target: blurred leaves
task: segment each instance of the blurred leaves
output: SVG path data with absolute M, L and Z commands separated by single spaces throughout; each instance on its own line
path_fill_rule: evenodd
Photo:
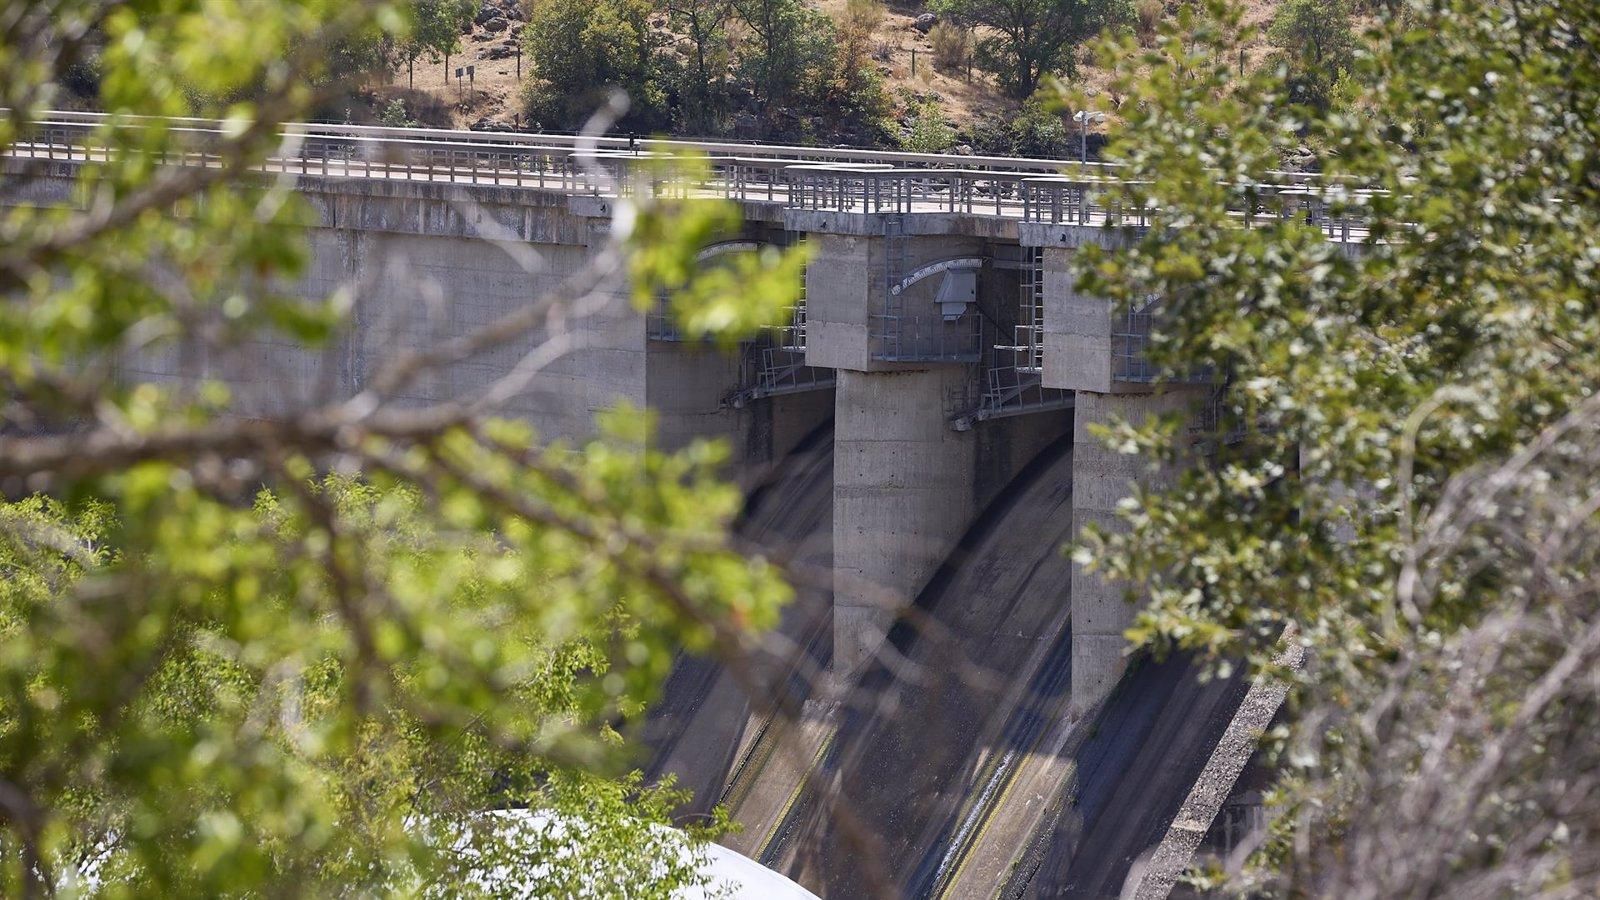
M 752 243 L 739 238 L 743 218 L 736 203 L 702 198 L 672 199 L 667 196 L 641 199 L 632 224 L 630 270 L 634 306 L 644 312 L 664 303 L 667 314 L 682 333 L 692 339 L 714 338 L 726 348 L 752 336 L 760 327 L 789 324 L 785 319 L 800 298 L 808 252 L 803 244 L 783 249 L 764 244 L 752 248 L 733 246 Z M 671 184 L 684 193 L 709 177 L 706 160 L 686 156 L 653 161 L 650 177 L 659 193 L 662 184 Z M 728 245 L 734 252 L 718 253 L 720 243 Z
M 455 401 L 420 409 L 375 389 L 269 415 L 241 407 L 213 364 L 262 343 L 317 353 L 351 323 L 348 293 L 306 300 L 307 227 L 319 221 L 289 183 L 252 170 L 279 145 L 280 123 L 307 115 L 350 47 L 446 39 L 409 32 L 409 3 L 311 1 L 263 4 L 139 0 L 120 5 L 24 3 L 19 20 L 48 30 L 49 39 L 0 42 L 0 146 L 28 138 L 73 58 L 58 51 L 92 30 L 104 38 L 97 80 L 107 119 L 65 202 L 8 206 L 0 223 L 0 461 L 8 494 L 0 516 L 0 894 L 215 895 L 473 893 L 491 860 L 511 860 L 552 895 L 591 885 L 626 885 L 629 896 L 660 896 L 699 879 L 695 854 L 661 826 L 682 797 L 671 785 L 642 785 L 620 726 L 642 713 L 680 649 L 714 653 L 737 668 L 790 593 L 773 564 L 733 547 L 727 531 L 743 500 L 719 475 L 727 449 L 702 441 L 670 454 L 654 448 L 648 413 L 624 407 L 606 415 L 593 442 L 545 444 L 527 427 Z M 651 301 L 665 295 L 687 331 L 731 343 L 794 303 L 803 257 L 764 251 L 697 264 L 694 257 L 738 222 L 732 203 L 644 199 L 633 236 L 596 254 L 614 267 L 574 293 L 626 274 Z M 583 836 L 579 848 L 549 832 L 519 845 L 497 839 L 490 810 L 537 808 Z M 527 336 L 543 321 L 526 315 L 463 343 L 488 348 Z M 222 117 L 216 134 L 146 115 Z M 405 357 L 407 366 L 449 365 L 449 351 Z M 207 166 L 168 165 L 203 150 Z M 150 364 L 178 379 L 142 379 Z M 459 18 L 461 3 L 428 9 Z

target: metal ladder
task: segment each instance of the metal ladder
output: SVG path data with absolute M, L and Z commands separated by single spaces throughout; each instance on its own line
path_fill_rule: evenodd
M 812 367 L 806 363 L 807 337 L 807 296 L 806 273 L 802 269 L 796 303 L 788 309 L 787 324 L 768 327 L 764 335 L 746 344 L 746 368 L 742 386 L 723 401 L 727 405 L 740 408 L 751 400 L 778 395 L 831 387 L 836 382 L 836 373 L 831 369 Z M 805 241 L 805 234 L 792 232 L 786 235 L 786 245 L 791 247 Z
M 1015 266 L 1023 271 L 1018 302 L 1019 323 L 1013 327 L 1014 344 L 993 344 L 993 354 L 981 395 L 975 409 L 957 421 L 958 428 L 991 419 L 1052 409 L 1069 408 L 1073 402 L 1072 391 L 1042 386 L 1044 343 L 1044 285 L 1042 248 L 1024 248 Z

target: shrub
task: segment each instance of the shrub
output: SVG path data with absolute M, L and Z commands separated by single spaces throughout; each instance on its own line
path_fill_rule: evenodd
M 935 68 L 945 70 L 957 70 L 965 67 L 971 57 L 971 34 L 969 30 L 953 23 L 940 22 L 930 30 L 929 37 L 933 50 L 933 60 Z
M 389 127 L 416 127 L 418 123 L 410 116 L 404 98 L 395 98 L 383 107 L 378 116 L 380 123 Z
M 973 124 L 967 133 L 968 141 L 979 155 L 1020 156 L 1043 158 L 1077 158 L 1078 140 L 1075 129 L 1070 126 L 1063 113 L 1038 98 L 1028 100 L 1013 117 L 993 116 Z
M 1135 26 L 1141 45 L 1149 46 L 1161 18 L 1165 12 L 1166 6 L 1165 0 L 1136 0 L 1135 7 Z
M 853 31 L 867 36 L 881 24 L 886 14 L 885 5 L 879 0 L 847 0 L 839 23 L 841 31 Z
M 906 131 L 901 138 L 901 148 L 909 152 L 936 153 L 947 151 L 954 144 L 955 132 L 935 102 L 927 101 L 921 104 L 911 118 Z

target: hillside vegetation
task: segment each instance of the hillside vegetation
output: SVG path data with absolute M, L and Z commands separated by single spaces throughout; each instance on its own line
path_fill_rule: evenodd
M 1162 25 L 1182 15 L 1195 0 L 742 0 L 399 0 L 413 22 L 406 37 L 348 37 L 334 50 L 317 117 L 338 122 L 516 131 L 576 132 L 617 88 L 629 97 L 627 112 L 607 123 L 611 132 L 979 154 L 1054 157 L 1098 156 L 1108 124 L 1091 123 L 1086 139 L 1061 97 L 1095 97 L 1120 106 L 1113 72 L 1094 57 L 1099 36 L 1118 33 L 1152 49 Z M 1296 100 L 1321 109 L 1347 100 L 1341 84 L 1363 23 L 1379 0 L 1250 0 L 1243 5 L 1237 64 L 1243 70 L 1283 64 L 1294 83 Z M 59 104 L 91 108 L 100 105 L 98 42 L 90 35 L 87 57 L 68 70 Z
M 582 127 L 611 84 L 630 95 L 630 111 L 613 128 L 625 132 L 995 154 L 1077 156 L 1081 139 L 1068 111 L 1044 102 L 1054 78 L 1090 94 L 1103 92 L 1110 73 L 1098 67 L 1087 46 L 1103 29 L 1122 30 L 1149 41 L 1162 20 L 1177 15 L 1185 0 L 922 0 L 885 5 L 877 0 L 482 0 L 466 17 L 453 53 L 434 52 L 376 73 L 335 117 L 480 129 L 572 131 Z M 1267 32 L 1281 6 L 1317 8 L 1348 22 L 1352 10 L 1337 2 L 1258 0 L 1247 7 L 1245 23 L 1259 34 L 1244 46 L 1243 64 L 1253 68 L 1288 50 Z M 1021 53 L 1005 29 L 1020 21 L 1056 37 L 1050 46 L 1026 46 Z M 1089 153 L 1098 151 L 1103 125 L 1090 127 Z M 454 74 L 470 64 L 471 81 Z

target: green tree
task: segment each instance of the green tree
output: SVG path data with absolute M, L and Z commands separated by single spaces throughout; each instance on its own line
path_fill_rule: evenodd
M 532 63 L 534 76 L 523 94 L 529 115 L 543 125 L 567 129 L 579 127 L 604 103 L 608 91 L 619 88 L 630 97 L 626 123 L 632 127 L 649 129 L 663 125 L 664 94 L 660 77 L 660 51 L 664 37 L 651 26 L 652 4 L 646 0 L 536 0 L 531 4 L 523 39 L 526 56 Z
M 1288 92 L 1294 102 L 1325 109 L 1330 104 L 1336 83 L 1351 69 L 1357 43 L 1352 31 L 1350 9 L 1343 0 L 1288 0 L 1275 13 L 1266 36 L 1279 51 L 1276 60 L 1286 67 Z
M 280 125 L 311 110 L 333 85 L 334 47 L 378 33 L 405 37 L 400 5 L 136 0 L 107 9 L 88 1 L 23 3 L 15 20 L 54 37 L 0 47 L 0 153 L 30 139 L 69 59 L 60 49 L 93 18 L 105 29 L 98 103 L 113 114 L 221 118 L 210 136 L 155 118 L 97 128 L 100 156 L 76 170 L 73 204 L 10 207 L 0 239 L 0 747 L 0 895 L 31 896 L 82 884 L 89 871 L 106 895 L 471 894 L 474 870 L 502 861 L 540 881 L 531 893 L 571 896 L 582 885 L 661 897 L 694 875 L 659 830 L 674 794 L 638 783 L 613 725 L 637 714 L 681 647 L 712 652 L 746 676 L 759 647 L 747 627 L 769 626 L 788 591 L 767 561 L 734 552 L 726 533 L 741 497 L 714 476 L 724 451 L 703 443 L 671 456 L 648 448 L 648 417 L 625 409 L 606 418 L 605 438 L 584 446 L 546 445 L 524 426 L 497 420 L 494 396 L 405 403 L 405 386 L 475 352 L 542 341 L 538 325 L 557 304 L 627 294 L 639 309 L 666 291 L 687 332 L 728 336 L 776 317 L 793 298 L 798 258 L 755 255 L 700 277 L 692 255 L 739 218 L 729 204 L 657 200 L 637 191 L 591 265 L 553 291 L 453 342 L 396 350 L 358 388 L 258 409 L 210 377 L 154 385 L 132 376 L 146 353 L 234 357 L 245 340 L 326 353 L 348 322 L 341 296 L 304 298 L 291 286 L 307 271 L 309 206 L 254 169 L 280 146 Z M 579 846 L 548 830 L 508 843 L 493 810 L 526 805 L 558 820 Z M 28 196 L 33 169 L 7 158 L 6 188 Z M 165 165 L 199 140 L 208 166 Z M 292 364 L 254 373 L 276 387 Z
M 409 65 L 423 55 L 434 61 L 458 50 L 461 33 L 477 13 L 480 0 L 398 0 L 385 8 L 390 21 L 381 25 L 373 18 L 370 25 L 330 44 L 325 78 L 347 80 L 361 76 L 386 74 L 402 63 Z
M 408 76 L 418 57 L 425 57 L 431 62 L 438 62 L 444 57 L 460 50 L 460 36 L 477 14 L 481 0 L 410 0 L 411 25 L 408 35 L 398 43 L 396 55 L 407 64 Z
M 1368 116 L 1329 111 L 1306 120 L 1288 104 L 1293 85 L 1271 69 L 1240 76 L 1231 62 L 1249 36 L 1237 8 L 1211 3 L 1205 16 L 1185 11 L 1151 58 L 1124 41 L 1107 62 L 1149 59 L 1147 73 L 1119 67 L 1125 124 L 1109 153 L 1130 176 L 1114 201 L 1160 211 L 1127 252 L 1088 254 L 1082 286 L 1124 304 L 1160 297 L 1150 358 L 1170 373 L 1213 372 L 1217 399 L 1197 421 L 1116 426 L 1106 436 L 1115 446 L 1187 467 L 1176 487 L 1138 492 L 1126 507 L 1124 530 L 1087 536 L 1077 558 L 1150 593 L 1130 637 L 1158 648 L 1186 647 L 1293 680 L 1295 704 L 1283 741 L 1276 826 L 1244 888 L 1285 896 L 1593 896 L 1600 887 L 1600 804 L 1591 778 L 1600 760 L 1593 734 L 1600 723 L 1600 597 L 1594 578 L 1600 523 L 1596 516 L 1600 306 L 1600 124 L 1586 112 L 1600 103 L 1599 21 L 1581 0 L 1415 3 L 1382 24 L 1354 74 Z M 1313 194 L 1269 189 L 1286 143 L 1306 137 L 1327 151 Z M 1353 246 L 1340 247 L 1304 211 L 1308 200 L 1353 223 Z M 1284 672 L 1272 663 L 1287 633 L 1308 650 L 1303 673 Z
M 1016 100 L 1027 99 L 1039 88 L 1044 77 L 1055 72 L 1071 76 L 1076 68 L 1075 54 L 1083 42 L 1105 29 L 1131 22 L 1131 8 L 1127 0 L 934 0 L 929 7 L 962 23 L 983 29 L 977 45 L 979 63 L 997 75 L 1005 91 Z
M 844 9 L 837 14 L 834 31 L 835 47 L 831 67 L 819 104 L 819 113 L 835 116 L 840 126 L 862 132 L 876 132 L 888 109 L 888 99 L 883 90 L 881 78 L 871 57 L 871 36 L 885 16 L 885 8 L 879 0 L 848 0 Z M 858 138 L 860 142 L 870 141 L 872 137 Z
M 413 488 L 389 479 L 328 478 L 279 496 L 266 492 L 203 554 L 190 545 L 172 549 L 229 571 L 220 579 L 152 572 L 161 552 L 136 547 L 110 504 L 91 500 L 70 505 L 38 497 L 0 507 L 0 567 L 10 576 L 0 590 L 0 632 L 8 642 L 6 729 L 0 747 L 9 774 L 32 776 L 29 793 L 50 815 L 47 831 L 64 835 L 58 852 L 44 856 L 62 888 L 79 878 L 117 890 L 213 895 L 248 887 L 253 877 L 316 894 L 341 894 L 363 885 L 449 895 L 497 865 L 542 872 L 539 891 L 566 895 L 563 885 L 634 883 L 645 893 L 695 881 L 694 858 L 660 826 L 681 797 L 630 776 L 613 781 L 533 751 L 539 734 L 552 721 L 582 724 L 606 736 L 598 680 L 614 672 L 606 645 L 617 632 L 610 624 L 557 637 L 531 608 L 561 609 L 575 596 L 541 587 L 554 570 L 538 571 L 503 539 L 481 532 L 442 533 Z M 452 619 L 455 647 L 496 634 L 493 666 L 525 673 L 498 688 L 507 694 L 492 728 L 449 728 L 431 719 L 443 691 L 479 691 L 497 681 L 481 663 L 427 653 L 363 662 L 340 619 L 309 614 L 327 573 L 314 555 L 271 569 L 259 541 L 305 548 L 323 514 L 361 545 L 361 577 L 379 579 L 393 606 L 428 603 Z M 138 573 L 159 590 L 245 591 L 204 606 L 154 596 L 143 610 L 166 644 L 159 653 L 140 653 L 140 642 L 121 642 L 122 661 L 144 661 L 140 675 L 115 676 L 91 647 L 94 631 L 141 619 L 104 615 L 82 622 L 81 598 L 97 579 L 105 589 Z M 506 808 L 527 808 L 591 832 L 580 849 L 553 835 L 497 841 L 497 822 Z M 390 669 L 380 693 L 356 669 L 379 664 Z M 437 629 L 408 610 L 389 623 Z M 13 868 L 9 885 L 26 884 Z M 352 701 L 363 711 L 346 719 Z
M 833 53 L 833 28 L 830 19 L 801 0 L 734 0 L 736 12 L 753 35 L 738 48 L 737 63 L 740 76 L 750 86 L 757 104 L 770 125 L 774 114 L 780 109 L 792 105 L 807 106 L 829 69 Z
M 955 140 L 955 133 L 943 115 L 937 103 L 930 101 L 919 105 L 911 116 L 909 124 L 900 142 L 903 149 L 919 153 L 941 153 L 947 151 Z
M 728 74 L 732 64 L 732 47 L 726 27 L 734 12 L 732 0 L 668 0 L 666 7 L 672 29 L 679 35 L 680 53 L 684 63 L 678 67 L 678 125 L 691 133 L 707 133 L 713 130 L 726 112 L 728 100 Z

